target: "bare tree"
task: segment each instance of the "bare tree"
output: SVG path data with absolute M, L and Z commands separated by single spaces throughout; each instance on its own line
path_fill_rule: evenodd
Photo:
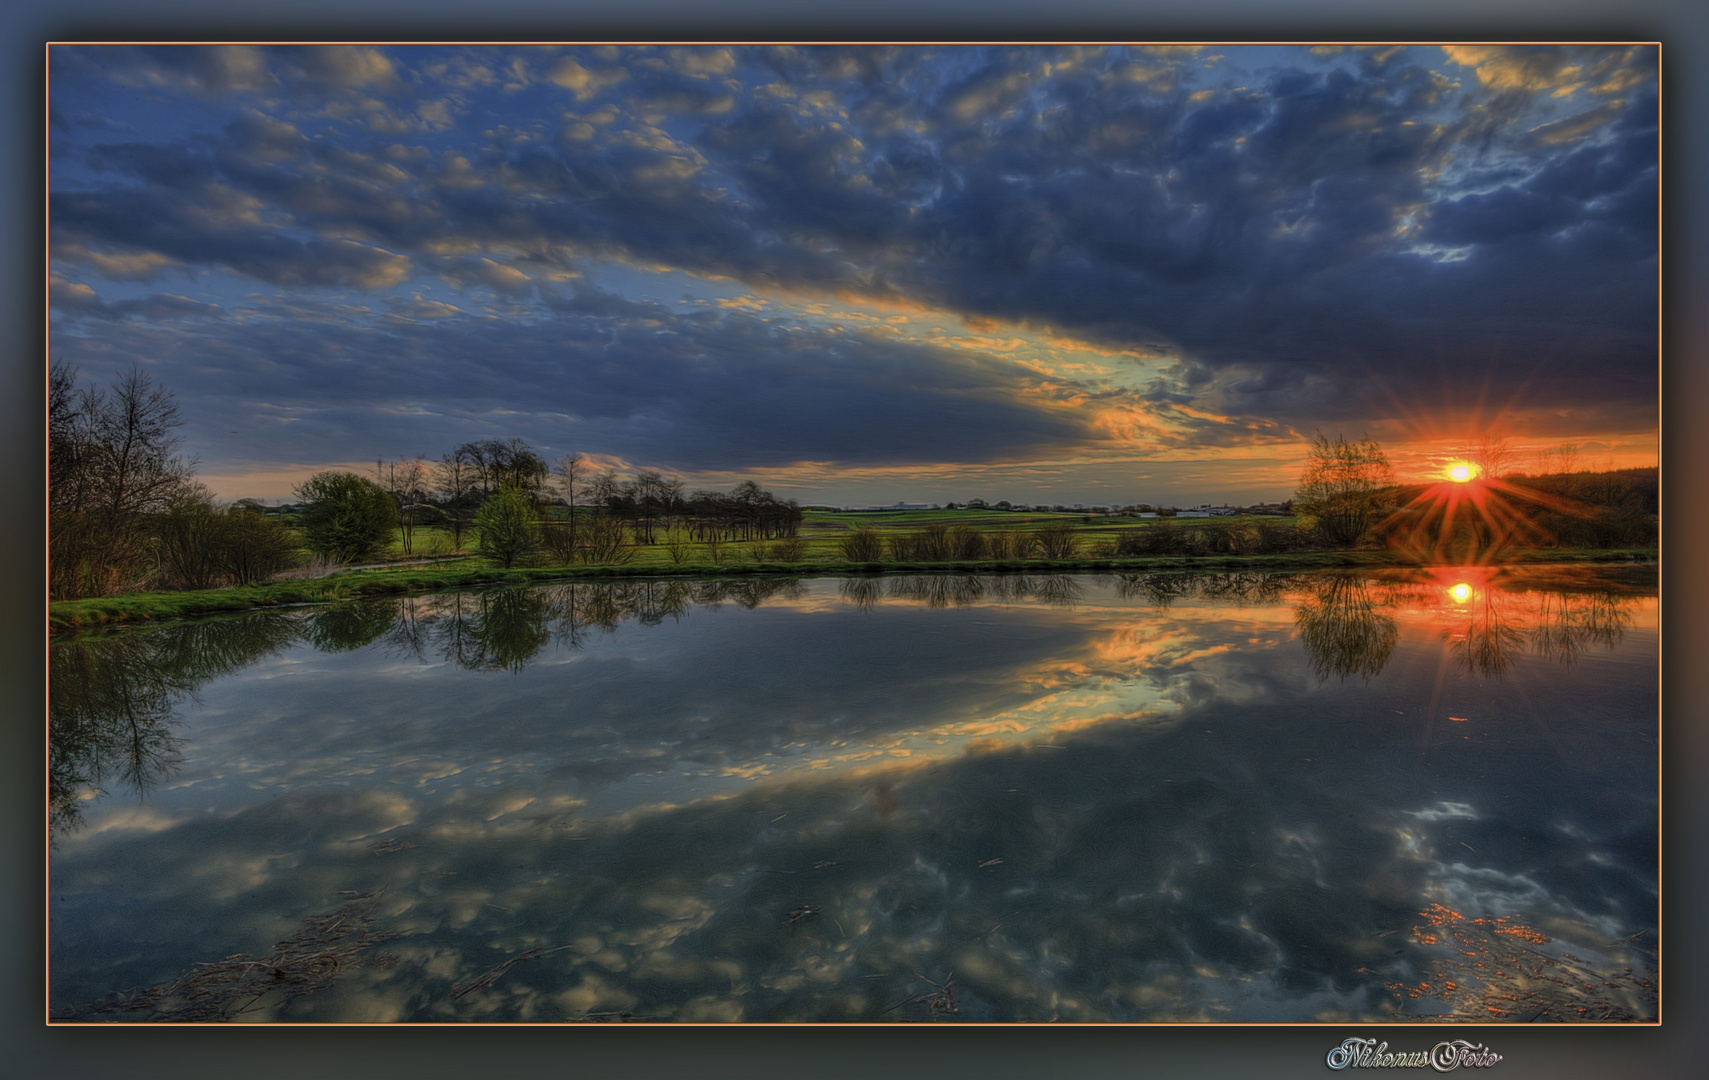
M 413 555 L 413 531 L 420 513 L 427 503 L 429 492 L 429 470 L 424 454 L 415 458 L 397 462 L 376 461 L 376 480 L 396 503 L 402 553 L 406 557 Z
M 446 521 L 452 532 L 453 550 L 462 551 L 463 535 L 469 521 L 470 504 L 477 492 L 475 467 L 456 454 L 445 454 L 434 468 L 434 492 L 439 498 Z
M 1506 439 L 1486 431 L 1470 449 L 1469 456 L 1473 464 L 1477 466 L 1479 475 L 1488 479 L 1498 479 L 1511 473 L 1514 454 Z
M 75 370 L 56 365 L 49 373 L 50 591 L 57 598 L 111 594 L 147 578 L 147 516 L 164 510 L 191 481 L 192 465 L 176 453 L 182 421 L 170 391 L 154 385 L 148 375 L 135 365 L 105 390 L 97 386 L 79 387 Z
M 1352 545 L 1361 539 L 1386 509 L 1394 481 L 1392 469 L 1380 446 L 1372 439 L 1350 442 L 1338 435 L 1333 441 L 1319 431 L 1314 438 L 1293 500 L 1299 516 L 1312 524 L 1326 540 L 1335 544 Z
M 577 497 L 583 494 L 588 482 L 589 465 L 578 453 L 559 457 L 552 468 L 555 485 L 568 505 L 568 515 L 564 548 L 568 551 L 573 551 L 576 543 L 577 513 Z
M 1535 468 L 1538 476 L 1563 475 L 1575 474 L 1582 469 L 1578 444 L 1568 442 L 1537 452 Z

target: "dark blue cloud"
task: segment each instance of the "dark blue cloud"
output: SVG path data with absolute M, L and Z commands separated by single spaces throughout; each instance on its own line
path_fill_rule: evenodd
M 60 126 L 76 148 L 50 196 L 57 271 L 89 283 L 161 264 L 315 294 L 407 318 L 406 296 L 444 285 L 500 295 L 534 325 L 506 329 L 506 343 L 551 351 L 601 299 L 585 289 L 565 306 L 560 284 L 603 263 L 674 269 L 776 291 L 940 309 L 977 323 L 1018 324 L 1181 358 L 1153 398 L 1297 426 L 1396 415 L 1395 402 L 1435 400 L 1444 385 L 1477 384 L 1483 397 L 1629 425 L 1654 414 L 1657 88 L 1653 49 L 1371 49 L 1318 57 L 1305 49 L 891 48 L 601 49 L 574 50 L 56 49 L 53 73 L 68 114 L 137 120 L 116 95 L 140 92 L 168 105 L 172 122 L 113 141 L 88 124 Z M 775 356 L 801 357 L 796 337 L 730 320 L 675 319 L 669 332 L 692 343 L 662 351 L 662 336 L 613 331 L 632 357 L 719 355 L 740 325 L 746 379 L 772 379 Z M 909 362 L 867 369 L 874 389 L 858 406 L 891 418 L 916 389 Z M 680 397 L 661 382 L 656 414 L 698 413 L 700 428 L 735 418 L 705 398 Z M 830 447 L 822 429 L 783 423 L 768 447 L 795 436 L 833 460 L 861 457 L 860 446 Z M 1024 440 L 1062 425 L 1010 402 Z M 449 342 L 465 331 L 428 318 L 412 331 Z M 781 407 L 786 377 L 749 390 Z M 772 453 L 735 434 L 749 460 Z M 545 359 L 517 350 L 513 362 L 535 367 Z
M 69 317 L 54 338 L 56 358 L 95 371 L 143 360 L 172 366 L 201 456 L 255 467 L 301 454 L 304 443 L 334 461 L 443 452 L 468 439 L 519 434 L 557 453 L 599 451 L 678 470 L 780 466 L 807 459 L 876 466 L 934 460 L 1022 459 L 1088 437 L 1084 422 L 1069 410 L 1046 412 L 1016 403 L 1015 393 L 1042 380 L 974 354 L 905 343 L 879 333 L 804 328 L 737 312 L 678 313 L 586 288 L 554 299 L 555 319 L 510 320 L 461 314 L 429 321 L 413 308 L 389 323 L 374 323 L 362 311 L 237 309 L 231 316 L 177 297 L 107 303 L 89 295 L 70 296 L 59 305 Z M 147 311 L 156 321 L 204 316 L 200 325 L 104 330 L 111 321 Z M 209 403 L 196 387 L 217 373 L 221 396 Z M 1057 380 L 1045 387 L 1063 397 L 1075 388 Z

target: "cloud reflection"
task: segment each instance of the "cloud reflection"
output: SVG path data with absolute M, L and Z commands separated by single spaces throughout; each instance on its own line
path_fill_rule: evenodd
M 195 962 L 265 948 L 301 913 L 324 910 L 338 891 L 387 888 L 380 922 L 400 963 L 293 1002 L 265 1019 L 574 1020 L 618 1011 L 658 1020 L 931 1020 L 930 989 L 953 981 L 960 1020 L 1369 1020 L 1393 1017 L 1393 983 L 1417 985 L 1441 950 L 1408 933 L 1431 902 L 1544 927 L 1559 940 L 1638 933 L 1655 926 L 1653 665 L 1643 589 L 1561 591 L 1518 579 L 1481 583 L 1523 628 L 1579 626 L 1619 674 L 1514 664 L 1504 678 L 1551 721 L 1559 755 L 1541 754 L 1522 723 L 1492 727 L 1475 742 L 1433 739 L 1426 719 L 1363 720 L 1429 700 L 1443 630 L 1461 616 L 1440 582 L 1406 577 L 1362 581 L 1356 593 L 1316 574 L 1281 581 L 1076 579 L 1072 606 L 1014 591 L 972 599 L 950 579 L 874 592 L 846 582 L 751 582 L 730 593 L 680 582 L 558 587 L 392 600 L 389 627 L 367 610 L 222 621 L 245 641 L 252 667 L 182 673 L 174 716 L 185 743 L 176 786 L 149 795 L 169 825 L 154 832 L 88 829 L 67 835 L 53 861 L 55 1004 L 168 979 Z M 1299 606 L 1391 620 L 1399 637 L 1370 679 L 1320 684 L 1287 636 Z M 536 947 L 546 951 L 459 998 L 453 989 Z M 175 654 L 147 632 L 113 637 L 156 658 Z M 1405 1018 L 1444 1008 L 1427 995 L 1398 1002 Z

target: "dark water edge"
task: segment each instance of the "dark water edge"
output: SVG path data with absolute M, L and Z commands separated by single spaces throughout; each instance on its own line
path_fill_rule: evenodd
M 1657 655 L 1653 580 L 1580 571 L 757 579 L 564 585 L 359 601 L 115 634 L 52 646 L 51 1000 L 63 1019 L 944 1021 L 1429 1019 L 1643 1020 L 1655 1017 Z

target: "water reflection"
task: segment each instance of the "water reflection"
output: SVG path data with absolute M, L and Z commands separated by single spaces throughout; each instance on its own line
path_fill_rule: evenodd
M 1368 681 L 1387 666 L 1400 635 L 1395 619 L 1381 609 L 1365 578 L 1337 575 L 1314 583 L 1307 600 L 1294 609 L 1296 625 L 1316 679 L 1323 681 L 1358 676 Z
M 81 800 L 88 827 L 64 835 L 52 866 L 54 1008 L 165 984 L 219 956 L 262 956 L 306 916 L 371 890 L 391 969 L 368 968 L 248 1018 L 299 1020 L 577 1020 L 620 1014 L 663 1020 L 1372 1020 L 1498 1007 L 1507 988 L 1451 1001 L 1416 989 L 1470 981 L 1414 928 L 1431 905 L 1547 936 L 1526 946 L 1606 975 L 1653 946 L 1656 872 L 1653 590 L 1508 577 L 1235 574 L 625 582 L 424 596 L 55 644 L 54 725 L 72 732 L 107 725 L 110 750 L 54 749 L 68 790 L 128 751 L 126 709 L 173 737 L 178 764 L 130 753 L 160 776 L 146 828 L 99 797 Z M 1521 634 L 1498 681 L 1453 658 L 1467 623 L 1492 611 Z M 1605 1017 L 1654 1017 L 1645 981 L 1608 977 L 1623 995 Z M 1445 709 L 1473 722 L 1434 724 Z
M 290 645 L 300 632 L 296 620 L 274 612 L 239 619 L 185 623 L 144 634 L 124 634 L 56 643 L 49 652 L 49 828 L 51 837 L 79 825 L 84 802 L 115 785 L 139 798 L 169 776 L 179 762 L 182 740 L 175 715 L 178 705 L 210 679 L 233 673 Z
M 1440 614 L 1451 658 L 1465 671 L 1485 678 L 1502 677 L 1527 652 L 1564 666 L 1573 664 L 1592 651 L 1608 652 L 1617 647 L 1631 619 L 1631 610 L 1639 596 L 1619 586 L 1619 577 L 1597 586 L 1594 574 L 1589 580 L 1569 576 L 1554 583 L 1554 588 L 1539 588 L 1524 575 L 1489 568 L 1469 567 L 1434 570 L 1391 585 L 1391 603 L 1393 607 L 1433 610 Z

